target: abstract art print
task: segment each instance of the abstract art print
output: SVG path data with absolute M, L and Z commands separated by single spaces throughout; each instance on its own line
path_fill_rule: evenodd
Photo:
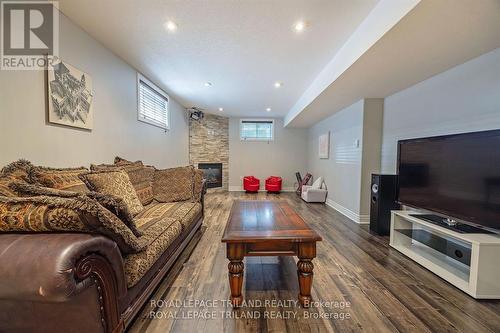
M 52 123 L 91 130 L 93 126 L 93 116 L 92 103 L 93 99 L 92 84 L 92 80 L 89 75 L 60 60 L 48 66 L 48 94 L 49 114 L 48 121 Z
M 330 133 L 331 132 L 328 132 L 324 134 L 319 136 L 319 150 L 318 148 L 319 154 L 319 158 L 322 159 L 328 159 L 329 157 L 330 134 Z

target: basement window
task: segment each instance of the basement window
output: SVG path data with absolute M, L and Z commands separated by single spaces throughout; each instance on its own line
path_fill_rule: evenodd
M 138 120 L 145 123 L 167 130 L 170 128 L 169 113 L 169 96 L 162 90 L 142 75 L 138 73 L 137 79 L 138 89 Z
M 240 119 L 240 139 L 243 141 L 274 141 L 274 120 L 270 119 Z

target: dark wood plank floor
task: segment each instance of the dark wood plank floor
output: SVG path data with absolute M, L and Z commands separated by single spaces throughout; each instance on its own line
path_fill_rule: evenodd
M 327 206 L 316 204 L 306 204 L 291 193 L 278 195 L 234 193 L 208 193 L 206 200 L 206 215 L 203 233 L 198 243 L 193 242 L 145 307 L 132 326 L 129 332 L 360 332 L 500 332 L 500 301 L 476 301 L 388 246 L 388 237 L 380 237 L 369 234 L 367 226 L 359 226 Z M 229 296 L 225 247 L 220 241 L 234 199 L 276 199 L 287 200 L 309 225 L 324 238 L 318 245 L 318 255 L 314 261 L 313 299 L 327 303 L 305 310 L 290 304 L 264 304 L 265 300 L 295 301 L 298 291 L 295 258 L 259 257 L 245 258 L 245 277 L 243 293 L 246 300 L 259 300 L 262 304 L 250 304 L 235 312 L 225 301 Z M 196 301 L 213 301 L 218 303 L 193 304 Z M 342 308 L 348 301 L 351 306 Z M 171 301 L 162 305 L 161 300 Z

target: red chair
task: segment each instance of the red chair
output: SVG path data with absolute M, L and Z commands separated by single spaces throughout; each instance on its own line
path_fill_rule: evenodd
M 260 187 L 260 180 L 256 178 L 253 176 L 245 176 L 243 179 L 243 187 L 246 192 L 258 192 Z
M 269 192 L 275 192 L 279 193 L 281 191 L 282 187 L 282 178 L 277 176 L 271 176 L 265 180 L 265 189 Z

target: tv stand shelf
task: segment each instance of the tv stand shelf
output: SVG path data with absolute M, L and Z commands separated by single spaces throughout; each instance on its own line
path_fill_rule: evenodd
M 500 235 L 490 234 L 483 234 L 461 233 L 445 228 L 410 215 L 412 211 L 391 211 L 390 246 L 402 253 L 471 296 L 478 299 L 500 299 L 500 267 L 499 263 L 500 253 Z

